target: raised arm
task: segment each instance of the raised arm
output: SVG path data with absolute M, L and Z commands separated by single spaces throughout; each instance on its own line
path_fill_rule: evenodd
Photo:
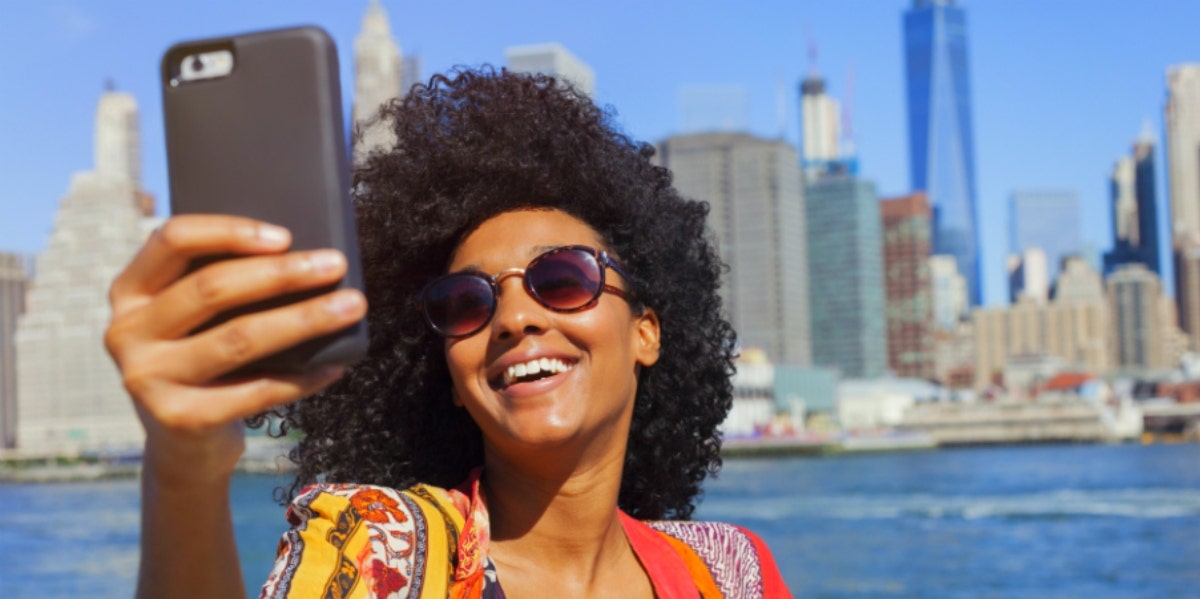
M 147 433 L 142 484 L 142 532 L 138 595 L 142 597 L 241 597 L 244 593 L 229 505 L 229 486 L 235 466 L 244 449 L 242 418 L 316 392 L 342 374 L 339 368 L 299 375 L 261 376 L 232 380 L 217 380 L 224 374 L 304 340 L 342 329 L 365 316 L 366 299 L 356 290 L 342 290 L 264 312 L 242 316 L 196 335 L 186 334 L 226 309 L 293 291 L 318 287 L 341 279 L 346 269 L 345 259 L 338 251 L 286 252 L 291 238 L 286 230 L 236 216 L 192 215 L 174 217 L 151 236 L 140 252 L 114 282 L 110 294 L 113 315 L 105 340 Z M 198 256 L 241 255 L 186 274 L 189 261 Z

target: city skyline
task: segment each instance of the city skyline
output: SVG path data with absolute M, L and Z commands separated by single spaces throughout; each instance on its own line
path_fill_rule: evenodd
M 819 3 L 766 3 L 746 9 L 709 3 L 556 7 L 540 2 L 520 2 L 504 8 L 473 2 L 454 8 L 455 27 L 428 27 L 451 17 L 446 8 L 385 1 L 396 38 L 407 54 L 421 54 L 425 76 L 458 64 L 503 64 L 505 47 L 558 41 L 597 71 L 597 101 L 614 106 L 617 120 L 633 137 L 652 143 L 681 131 L 677 91 L 688 85 L 743 85 L 750 91 L 749 133 L 799 142 L 797 85 L 809 70 L 808 43 L 816 44 L 818 68 L 852 119 L 861 177 L 875 181 L 882 197 L 908 194 L 902 20 L 911 1 L 878 2 L 849 11 Z M 1125 3 L 1088 3 L 1088 27 L 1081 27 L 1078 5 L 964 2 L 968 16 L 982 244 L 985 304 L 1004 303 L 1007 199 L 1016 188 L 1049 187 L 1079 192 L 1085 242 L 1109 250 L 1108 171 L 1145 120 L 1162 140 L 1166 69 L 1173 65 L 1200 59 L 1189 46 L 1186 25 L 1200 14 L 1198 7 L 1172 5 L 1130 14 Z M 350 97 L 352 43 L 367 3 L 261 2 L 246 6 L 213 2 L 165 6 L 133 0 L 117 0 L 100 9 L 85 4 L 60 1 L 11 7 L 0 46 L 12 58 L 0 66 L 0 73 L 24 93 L 0 96 L 0 173 L 10 182 L 0 194 L 0 249 L 30 254 L 45 248 L 58 201 L 65 195 L 70 172 L 86 167 L 90 157 L 90 117 L 103 82 L 111 76 L 117 88 L 133 93 L 142 107 L 144 186 L 164 208 L 167 200 L 156 65 L 163 49 L 181 39 L 308 22 L 328 28 L 340 46 L 345 97 Z M 1154 37 L 1156 44 L 1112 44 L 1114 32 Z M 1160 227 L 1167 226 L 1167 193 L 1159 192 Z M 1156 188 L 1166 191 L 1161 152 Z M 131 14 L 154 27 L 139 26 L 122 16 Z

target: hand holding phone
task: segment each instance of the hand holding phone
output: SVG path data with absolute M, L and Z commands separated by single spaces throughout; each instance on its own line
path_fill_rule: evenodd
M 363 288 L 352 205 L 349 198 L 350 178 L 335 45 L 326 33 L 316 27 L 300 27 L 184 42 L 169 48 L 162 59 L 162 83 L 172 214 L 227 214 L 247 217 L 285 227 L 293 238 L 291 249 L 301 251 L 330 247 L 341 251 L 347 259 L 346 277 L 321 289 L 289 293 L 226 311 L 195 328 L 196 334 L 249 313 L 274 309 L 338 288 Z M 361 321 L 341 331 L 304 342 L 239 369 L 238 374 L 261 372 L 300 372 L 328 365 L 351 363 L 366 353 L 367 326 Z M 194 270 L 229 256 L 213 255 L 198 258 L 193 265 Z

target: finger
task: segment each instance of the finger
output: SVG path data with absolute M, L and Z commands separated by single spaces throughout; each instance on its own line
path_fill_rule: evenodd
M 291 242 L 290 234 L 286 229 L 251 219 L 228 215 L 182 215 L 171 218 L 154 232 L 128 266 L 114 281 L 110 295 L 115 312 L 121 307 L 120 302 L 129 296 L 153 294 L 164 288 L 183 274 L 193 258 L 206 255 L 268 253 L 285 251 Z
M 171 360 L 169 368 L 177 371 L 168 378 L 187 384 L 205 383 L 229 372 L 304 341 L 341 330 L 362 319 L 366 312 L 366 300 L 358 290 L 344 289 L 282 307 L 238 317 L 220 325 L 172 344 L 179 359 Z
M 337 380 L 344 373 L 345 367 L 335 366 L 304 373 L 262 376 L 197 387 L 183 387 L 172 392 L 169 403 L 152 408 L 148 406 L 156 422 L 165 428 L 179 433 L 203 434 L 235 421 L 273 409 L 317 392 Z
M 226 310 L 258 301 L 333 283 L 340 279 L 346 271 L 346 258 L 337 250 L 318 250 L 306 252 L 297 252 L 282 256 L 265 256 L 223 261 L 208 266 L 177 281 L 134 314 L 132 325 L 144 334 L 157 338 L 179 338 Z

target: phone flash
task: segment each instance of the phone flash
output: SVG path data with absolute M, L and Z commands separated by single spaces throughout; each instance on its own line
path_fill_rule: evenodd
M 227 76 L 232 72 L 234 64 L 233 54 L 229 49 L 218 50 L 187 55 L 183 57 L 179 64 L 179 76 L 170 81 L 173 86 L 183 82 L 218 78 Z

